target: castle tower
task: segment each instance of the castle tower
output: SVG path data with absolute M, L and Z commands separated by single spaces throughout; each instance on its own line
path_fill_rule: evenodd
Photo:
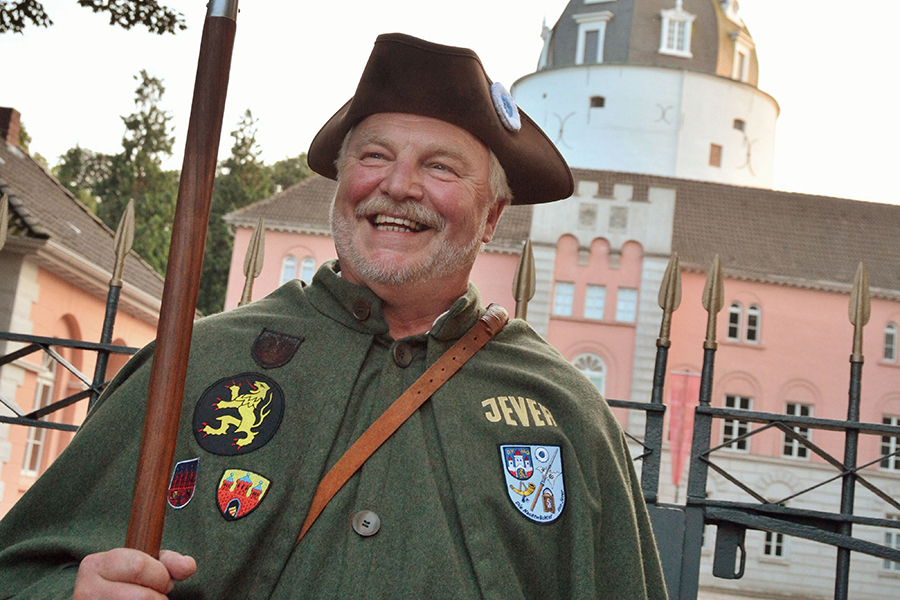
M 635 174 L 769 188 L 772 182 L 775 122 L 780 108 L 774 99 L 757 88 L 758 64 L 753 41 L 739 14 L 737 0 L 571 0 L 552 29 L 543 27 L 544 46 L 535 72 L 516 81 L 511 88 L 516 101 L 552 138 L 573 169 L 577 185 L 573 197 L 565 201 L 534 206 L 531 232 L 537 277 L 536 293 L 529 306 L 529 322 L 613 398 L 649 399 L 661 313 L 656 300 L 667 261 L 672 254 L 676 193 L 670 186 L 646 187 Z M 644 426 L 640 415 L 630 415 L 629 429 L 640 431 Z
M 516 101 L 551 137 L 572 167 L 631 172 L 747 186 L 771 188 L 773 178 L 774 130 L 779 108 L 775 100 L 757 88 L 758 66 L 753 40 L 740 17 L 737 0 L 571 0 L 552 29 L 543 28 L 544 46 L 536 72 L 517 80 L 511 88 Z

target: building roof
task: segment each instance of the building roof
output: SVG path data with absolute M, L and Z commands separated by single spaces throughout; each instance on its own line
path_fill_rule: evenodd
M 745 40 L 751 40 L 748 30 L 741 20 L 733 14 L 729 17 L 720 0 L 683 0 L 683 11 L 694 17 L 691 28 L 690 57 L 660 53 L 662 12 L 676 9 L 676 0 L 617 0 L 613 2 L 599 2 L 587 0 L 571 0 L 552 29 L 545 69 L 576 66 L 576 52 L 578 47 L 579 23 L 587 15 L 599 15 L 608 11 L 612 15 L 606 23 L 603 47 L 603 64 L 626 64 L 676 68 L 729 77 L 732 73 L 735 37 L 740 36 Z M 758 81 L 756 50 L 751 47 L 747 83 L 756 86 Z M 728 5 L 729 12 L 735 7 Z
M 274 195 L 241 208 L 225 215 L 224 220 L 231 225 L 237 227 L 254 227 L 260 218 L 264 219 L 266 229 L 272 230 L 329 235 L 330 205 L 337 187 L 336 182 L 316 174 L 312 175 Z
M 630 173 L 573 169 L 575 178 L 600 182 L 600 196 L 611 196 L 613 183 L 633 185 L 633 201 L 646 199 L 649 186 L 676 189 L 673 240 L 672 245 L 686 268 L 707 270 L 718 253 L 726 273 L 733 277 L 819 289 L 849 289 L 860 261 L 866 266 L 873 295 L 900 298 L 900 246 L 897 242 L 897 233 L 900 229 L 900 206 L 837 198 Z
M 313 234 L 330 235 L 330 208 L 337 186 L 336 181 L 314 174 L 300 182 L 272 196 L 227 214 L 224 218 L 231 225 L 237 227 L 254 227 L 260 218 L 264 219 L 266 229 Z M 487 251 L 519 253 L 524 239 L 528 237 L 531 224 L 532 207 L 528 205 L 508 207 L 502 215 L 493 239 L 487 246 Z
M 107 227 L 39 164 L 27 154 L 8 142 L 0 140 L 0 193 L 9 195 L 10 229 L 15 233 L 9 236 L 4 251 L 11 250 L 17 243 L 24 248 L 31 248 L 43 257 L 39 249 L 46 249 L 49 253 L 42 263 L 52 270 L 66 262 L 67 268 L 61 274 L 68 278 L 80 276 L 90 279 L 87 273 L 91 272 L 94 278 L 105 277 L 107 284 L 111 277 L 115 259 L 114 244 L 114 232 Z M 158 312 L 164 279 L 132 251 L 127 257 L 123 277 L 123 301 L 127 302 L 128 293 L 141 297 L 138 301 L 144 306 L 142 316 L 149 318 L 148 312 Z M 88 288 L 105 297 L 105 290 L 95 282 Z

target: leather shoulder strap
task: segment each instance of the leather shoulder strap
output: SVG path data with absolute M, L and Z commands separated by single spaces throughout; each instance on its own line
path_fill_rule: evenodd
M 319 483 L 310 508 L 295 545 L 299 543 L 330 500 L 375 451 L 438 389 L 467 361 L 503 328 L 508 320 L 508 312 L 497 304 L 491 304 L 476 324 L 446 352 L 375 421 L 369 427 L 340 458 Z

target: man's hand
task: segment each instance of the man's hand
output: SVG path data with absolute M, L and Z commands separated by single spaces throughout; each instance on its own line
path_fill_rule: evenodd
M 120 600 L 165 600 L 165 595 L 173 589 L 175 581 L 183 581 L 196 571 L 196 564 L 193 558 L 172 551 L 162 550 L 159 561 L 138 550 L 120 548 L 105 552 L 89 555 L 81 562 L 75 584 L 73 600 L 97 600 L 101 599 Z

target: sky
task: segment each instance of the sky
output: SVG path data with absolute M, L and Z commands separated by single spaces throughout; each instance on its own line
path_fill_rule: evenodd
M 344 1 L 242 0 L 240 7 L 220 152 L 222 159 L 230 153 L 232 131 L 247 108 L 257 120 L 257 138 L 266 164 L 304 152 L 318 129 L 352 94 L 377 34 L 399 31 L 441 43 L 473 48 L 480 56 L 490 77 L 510 88 L 515 80 L 534 71 L 541 51 L 541 23 L 554 24 L 569 0 L 460 0 L 433 2 L 418 0 Z M 900 186 L 894 183 L 894 169 L 900 168 L 900 120 L 894 116 L 897 94 L 895 51 L 900 4 L 897 0 L 741 0 L 741 14 L 755 42 L 760 65 L 759 88 L 776 99 L 781 110 L 776 129 L 774 189 L 900 204 Z M 49 28 L 29 27 L 24 33 L 0 35 L 1 78 L 0 105 L 16 107 L 32 140 L 30 149 L 55 164 L 61 154 L 75 145 L 110 154 L 120 150 L 124 127 L 120 117 L 134 111 L 135 76 L 143 69 L 164 81 L 166 92 L 161 105 L 173 118 L 177 145 L 167 168 L 180 168 L 206 3 L 202 0 L 161 0 L 184 14 L 189 28 L 174 35 L 156 36 L 139 27 L 127 31 L 108 25 L 108 17 L 77 6 L 76 0 L 42 0 L 55 24 Z

